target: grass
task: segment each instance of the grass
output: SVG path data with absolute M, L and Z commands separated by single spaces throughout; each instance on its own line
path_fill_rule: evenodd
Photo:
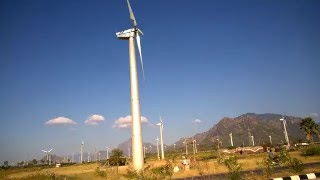
M 54 174 L 57 180 L 58 179 L 67 177 L 67 179 L 106 179 L 106 177 L 96 175 L 97 166 L 101 171 L 105 171 L 109 179 L 113 177 L 116 178 L 116 168 L 114 167 L 108 168 L 95 163 L 90 164 L 78 164 L 57 168 L 39 167 L 17 168 L 11 168 L 7 170 L 0 170 L 0 179 L 37 179 L 38 176 L 44 179 L 50 174 Z M 226 166 L 217 162 L 217 152 L 213 151 L 209 152 L 198 152 L 196 159 L 198 159 L 197 164 L 198 168 L 193 167 L 188 171 L 180 171 L 174 174 L 171 178 L 181 178 L 193 176 L 213 174 L 224 173 L 229 172 Z M 256 162 L 260 162 L 267 156 L 266 153 L 259 154 L 237 155 L 238 161 L 241 165 L 243 170 L 253 170 L 262 167 Z M 303 163 L 320 162 L 320 156 L 302 156 L 300 151 L 289 152 L 291 157 L 300 159 Z M 179 166 L 182 170 L 181 160 L 182 154 L 172 153 L 165 157 L 170 160 L 173 166 Z M 152 157 L 147 159 L 145 165 L 153 168 L 165 165 L 167 161 L 159 161 Z M 125 177 L 128 167 L 126 166 L 119 166 L 119 179 L 126 179 Z M 275 172 L 271 177 L 278 177 L 292 175 L 292 172 L 286 171 L 282 172 Z M 249 174 L 245 175 L 246 179 L 260 179 L 263 177 L 257 178 L 256 174 Z M 306 172 L 312 172 L 319 171 L 319 169 L 313 169 L 309 167 L 303 171 Z M 191 155 L 189 158 L 194 159 Z

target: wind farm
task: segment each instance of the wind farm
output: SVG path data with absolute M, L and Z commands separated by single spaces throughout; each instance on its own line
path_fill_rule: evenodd
M 0 179 L 186 179 L 190 178 L 209 179 L 269 179 L 285 177 L 306 177 L 318 178 L 320 166 L 320 129 L 319 68 L 320 46 L 319 31 L 320 3 L 315 1 L 265 1 L 261 2 L 217 1 L 145 1 L 129 0 L 107 1 L 46 1 L 36 2 L 23 0 L 18 3 L 8 0 L 0 1 L 1 24 L 0 37 L 0 127 Z

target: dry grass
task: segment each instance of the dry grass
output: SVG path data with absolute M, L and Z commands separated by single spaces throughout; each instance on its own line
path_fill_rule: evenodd
M 32 174 L 39 173 L 46 173 L 44 172 L 54 173 L 57 175 L 63 175 L 72 177 L 76 179 L 104 179 L 95 175 L 95 171 L 98 166 L 102 171 L 106 171 L 110 176 L 115 177 L 116 175 L 116 167 L 108 168 L 93 163 L 93 164 L 74 165 L 65 167 L 57 168 L 32 168 L 10 169 L 5 171 L 1 171 L 0 173 L 4 174 L 9 178 L 19 178 L 27 176 Z M 192 168 L 187 171 L 181 171 L 173 175 L 173 178 L 180 178 L 194 176 L 198 176 L 202 174 L 206 175 L 209 174 L 227 173 L 228 169 L 223 165 L 218 163 L 216 159 L 211 159 L 209 160 L 201 161 L 196 165 L 201 168 Z M 262 167 L 257 163 L 262 161 L 267 156 L 264 152 L 263 154 L 247 155 L 243 155 L 239 156 L 239 162 L 242 166 L 242 170 L 252 170 L 257 169 Z M 304 157 L 300 156 L 300 152 L 296 151 L 297 152 L 290 152 L 291 157 L 299 158 L 303 163 L 320 162 L 320 156 Z M 154 167 L 164 165 L 166 161 L 150 160 L 144 165 Z M 127 172 L 127 166 L 120 166 L 119 169 L 119 179 L 125 179 L 124 176 Z M 283 171 L 285 172 L 276 173 L 271 177 L 276 177 L 287 176 L 293 173 Z M 246 175 L 246 179 L 257 179 L 258 176 L 254 174 Z M 319 171 L 319 169 L 312 168 L 308 168 L 303 172 L 310 172 Z M 182 167 L 180 163 L 182 159 L 177 159 L 174 164 L 178 166 Z M 258 179 L 262 178 L 260 175 Z

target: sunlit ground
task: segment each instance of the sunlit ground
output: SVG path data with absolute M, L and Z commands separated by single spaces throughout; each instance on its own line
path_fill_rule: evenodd
M 55 175 L 65 177 L 68 179 L 106 179 L 106 177 L 97 176 L 96 171 L 98 166 L 102 171 L 106 171 L 109 179 L 116 179 L 117 177 L 121 179 L 126 179 L 126 177 L 128 166 L 120 166 L 117 175 L 117 168 L 105 166 L 104 165 L 92 162 L 88 164 L 79 164 L 58 168 L 53 167 L 49 168 L 39 167 L 17 168 L 11 168 L 7 170 L 1 170 L 0 179 L 10 179 L 14 178 L 19 179 L 25 179 L 29 176 L 29 179 L 35 179 L 34 177 L 30 177 L 33 174 L 41 173 L 46 174 L 54 173 Z M 172 162 L 174 166 L 179 166 L 181 170 L 173 175 L 172 178 L 181 178 L 195 176 L 199 176 L 202 170 L 203 175 L 224 173 L 228 173 L 228 170 L 225 165 L 217 163 L 217 158 L 205 160 L 208 157 L 216 157 L 217 152 L 199 152 L 196 157 L 203 160 L 198 161 L 198 166 L 199 168 L 191 167 L 190 170 L 182 170 L 181 158 L 182 154 L 168 154 L 167 158 Z M 242 167 L 242 170 L 253 170 L 262 168 L 261 163 L 263 159 L 267 157 L 267 153 L 259 153 L 261 154 L 238 155 L 239 161 Z M 315 156 L 307 157 L 301 156 L 299 151 L 289 152 L 291 157 L 299 158 L 304 163 L 320 162 L 320 156 Z M 154 156 L 149 156 L 146 161 L 145 166 L 156 167 L 166 164 L 166 161 L 158 161 Z M 290 171 L 287 170 L 275 173 L 270 177 L 280 177 L 296 174 Z M 249 174 L 244 175 L 246 179 L 263 179 L 267 177 L 260 174 Z M 312 167 L 307 167 L 302 173 L 316 172 L 320 170 L 320 165 Z M 193 159 L 192 155 L 188 158 Z

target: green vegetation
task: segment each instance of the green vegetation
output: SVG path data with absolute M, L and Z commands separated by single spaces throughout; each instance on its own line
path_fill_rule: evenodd
M 224 165 L 228 168 L 229 172 L 228 177 L 230 180 L 238 180 L 243 179 L 240 172 L 241 170 L 241 166 L 238 162 L 238 160 L 236 156 L 232 156 L 230 157 L 225 159 L 224 161 Z
M 311 117 L 307 117 L 303 119 L 302 120 L 300 123 L 300 130 L 301 128 L 304 132 L 306 136 L 307 141 L 309 142 L 313 142 L 312 136 L 315 134 L 317 134 L 319 130 L 318 131 L 318 126 L 315 122 Z
M 320 154 L 320 146 L 315 145 L 311 145 L 311 146 L 305 148 L 301 150 L 301 155 L 304 156 L 315 156 L 315 155 L 319 156 Z
M 127 174 L 125 176 L 126 178 L 131 179 L 135 179 L 152 180 L 165 179 L 167 176 L 170 180 L 173 175 L 173 167 L 172 165 L 168 160 L 167 163 L 164 165 L 152 168 L 151 166 L 147 166 L 144 170 L 145 171 L 136 171 L 131 168 L 133 167 L 129 167 L 127 170 Z
M 125 165 L 125 158 L 122 158 L 123 154 L 123 151 L 117 148 L 118 149 L 113 149 L 111 153 L 111 155 L 109 159 L 109 163 L 112 167 L 113 166 Z
M 289 162 L 288 164 L 292 171 L 296 173 L 301 172 L 304 170 L 304 165 L 301 160 L 300 160 L 296 158 L 290 158 Z
M 98 168 L 97 166 L 95 173 L 96 176 L 103 177 L 107 177 L 107 172 L 105 171 L 100 170 L 99 166 Z

